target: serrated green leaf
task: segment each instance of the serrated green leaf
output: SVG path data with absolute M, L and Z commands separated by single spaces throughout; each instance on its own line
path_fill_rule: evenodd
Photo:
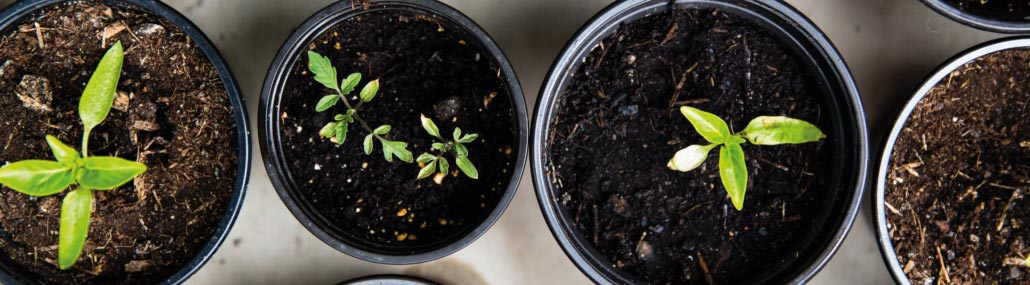
M 434 173 L 436 169 L 436 161 L 431 161 L 421 168 L 419 172 L 418 171 L 417 179 L 422 179 L 428 177 Z
M 470 178 L 474 179 L 478 179 L 478 171 L 472 163 L 467 157 L 458 156 L 455 159 L 458 167 L 464 174 Z
M 460 144 L 455 144 L 454 149 L 456 153 L 459 157 L 467 157 L 468 155 L 468 151 L 466 147 L 464 145 Z
M 88 82 L 79 101 L 79 114 L 84 126 L 86 135 L 84 139 L 88 139 L 88 135 L 92 129 L 105 120 L 108 115 L 113 103 L 119 80 L 124 56 L 122 46 L 120 40 L 110 47 L 102 58 Z
M 720 175 L 723 185 L 730 197 L 733 205 L 738 211 L 742 210 L 747 186 L 748 174 L 743 150 L 739 144 L 731 143 L 723 146 L 720 150 Z
M 474 140 L 478 138 L 478 134 L 472 133 L 473 134 L 468 134 L 463 136 L 461 139 L 457 140 L 460 143 L 470 143 L 474 141 Z
M 438 161 L 438 164 L 439 172 L 445 174 L 449 171 L 450 166 L 448 161 L 445 157 L 441 157 Z
M 366 155 L 370 155 L 373 149 L 374 145 L 373 146 L 374 140 L 373 142 L 374 134 L 370 134 L 365 137 L 363 144 L 364 151 Z
M 58 162 L 66 162 L 70 163 L 80 158 L 78 151 L 62 142 L 57 138 L 51 135 L 47 135 L 46 140 L 54 155 Z
M 389 132 L 392 128 L 390 125 L 382 125 L 373 130 L 373 134 L 374 133 L 378 135 L 383 135 Z
M 314 80 L 327 88 L 339 91 L 339 86 L 337 86 L 337 71 L 328 58 L 314 51 L 308 51 L 309 69 L 314 75 Z
M 327 110 L 331 108 L 337 104 L 341 96 L 333 94 L 334 95 L 327 95 L 322 97 L 319 101 L 316 106 L 316 112 L 322 112 Z
M 457 141 L 461 138 L 462 134 L 460 127 L 456 127 L 453 132 L 452 136 L 453 140 Z
M 700 167 L 707 158 L 710 150 L 719 145 L 715 144 L 708 145 L 692 145 L 686 148 L 682 149 L 675 153 L 674 157 L 669 161 L 668 166 L 670 169 L 683 172 L 686 172 Z
M 438 138 L 442 138 L 439 133 L 439 130 L 435 123 L 430 119 L 425 116 L 424 114 L 420 114 L 420 118 L 422 126 L 426 131 L 428 133 L 433 136 Z
M 698 133 L 709 142 L 718 144 L 724 142 L 730 135 L 730 131 L 725 121 L 713 114 L 688 106 L 684 106 L 680 108 L 681 112 L 690 122 Z
M 338 124 L 334 122 L 330 122 L 325 125 L 319 132 L 319 136 L 325 138 L 332 137 L 335 133 L 337 125 Z
M 340 85 L 341 89 L 341 93 L 344 95 L 350 94 L 356 87 L 360 82 L 362 75 L 359 73 L 352 73 L 342 80 Z
M 116 157 L 88 157 L 83 160 L 83 167 L 78 173 L 76 178 L 79 185 L 83 188 L 98 190 L 108 190 L 116 188 L 132 180 L 137 176 L 145 172 L 148 168 L 143 164 Z
M 410 163 L 413 160 L 412 153 L 406 149 L 408 143 L 397 141 L 393 141 L 382 139 L 379 140 L 383 146 L 383 151 L 385 160 L 389 162 L 393 162 L 393 157 L 397 157 L 399 160 Z
M 65 189 L 74 182 L 74 171 L 73 167 L 67 164 L 54 161 L 40 160 L 26 160 L 8 164 L 0 169 L 0 183 L 10 188 L 27 195 L 34 196 L 48 196 L 59 192 Z
M 92 192 L 88 189 L 78 189 L 68 193 L 63 200 L 61 208 L 59 226 L 58 263 L 61 270 L 67 269 L 74 265 L 80 256 L 87 236 L 90 222 L 92 199 Z
M 436 157 L 434 155 L 427 153 L 423 153 L 416 158 L 416 162 L 423 163 L 428 163 L 432 161 L 436 160 Z
M 741 133 L 754 145 L 763 145 L 796 144 L 814 142 L 827 137 L 819 128 L 812 124 L 805 121 L 781 116 L 761 116 L 752 120 Z
M 369 102 L 373 100 L 379 89 L 379 78 L 366 84 L 361 91 L 359 97 L 362 102 Z

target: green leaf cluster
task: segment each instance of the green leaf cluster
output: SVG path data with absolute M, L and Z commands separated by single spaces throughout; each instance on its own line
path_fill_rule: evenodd
M 116 157 L 99 156 L 89 157 L 87 153 L 90 131 L 104 121 L 110 112 L 120 75 L 123 58 L 122 45 L 118 41 L 105 54 L 88 82 L 79 102 L 79 115 L 84 127 L 81 154 L 52 135 L 46 135 L 46 141 L 51 149 L 56 161 L 42 160 L 28 160 L 11 163 L 0 168 L 0 184 L 27 195 L 36 196 L 47 196 L 56 194 L 76 184 L 78 188 L 68 192 L 63 199 L 60 216 L 58 253 L 58 264 L 61 269 L 70 268 L 78 259 L 81 254 L 88 232 L 92 201 L 92 190 L 110 190 L 121 186 L 147 170 L 146 165 Z
M 469 153 L 467 148 L 464 144 L 470 143 L 479 137 L 477 133 L 463 134 L 460 128 L 456 127 L 452 134 L 453 140 L 447 140 L 440 133 L 439 129 L 435 123 L 424 115 L 420 117 L 423 129 L 432 136 L 438 140 L 431 145 L 432 151 L 436 151 L 436 154 L 430 153 L 423 153 L 417 158 L 417 162 L 423 164 L 417 175 L 417 179 L 424 179 L 436 173 L 446 175 L 450 170 L 450 163 L 444 155 L 449 152 L 453 153 L 455 163 L 460 171 L 470 178 L 474 179 L 478 179 L 478 171 L 472 162 L 468 158 Z
M 391 129 L 391 125 L 382 125 L 372 130 L 365 121 L 358 115 L 358 110 L 362 104 L 370 102 L 375 98 L 380 88 L 380 84 L 378 78 L 365 84 L 358 94 L 359 104 L 351 105 L 346 96 L 355 91 L 362 79 L 361 73 L 352 73 L 341 81 L 337 81 L 337 71 L 328 58 L 314 51 L 309 51 L 307 55 L 309 60 L 309 69 L 314 75 L 314 80 L 336 93 L 323 96 L 316 105 L 316 112 L 324 112 L 343 102 L 347 109 L 346 113 L 334 115 L 333 120 L 320 129 L 319 137 L 327 138 L 341 146 L 345 142 L 351 125 L 356 122 L 368 132 L 363 141 L 364 152 L 369 156 L 374 149 L 374 143 L 377 139 L 382 147 L 384 159 L 391 163 L 395 158 L 405 162 L 413 162 L 412 154 L 407 148 L 407 142 L 389 140 L 385 136 Z
M 825 134 L 816 126 L 803 120 L 780 116 L 761 116 L 752 120 L 743 131 L 736 133 L 731 132 L 726 122 L 715 115 L 689 106 L 683 106 L 680 110 L 694 128 L 709 144 L 703 145 L 692 145 L 678 151 L 668 163 L 670 169 L 683 172 L 689 171 L 701 166 L 712 149 L 719 147 L 719 171 L 722 183 L 731 199 L 732 204 L 738 211 L 742 209 L 748 181 L 748 173 L 742 145 L 748 142 L 757 145 L 768 145 L 797 144 L 813 142 L 826 138 Z

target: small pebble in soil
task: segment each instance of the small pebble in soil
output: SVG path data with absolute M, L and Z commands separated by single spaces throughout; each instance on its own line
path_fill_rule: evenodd
M 452 96 L 438 102 L 433 105 L 434 111 L 434 116 L 438 119 L 443 121 L 452 120 L 456 119 L 456 115 L 461 111 L 461 104 L 458 98 Z
M 313 168 L 315 169 L 313 170 L 320 171 L 321 169 L 321 165 L 316 163 Z
M 637 114 L 640 108 L 636 105 L 630 105 L 628 106 L 623 106 L 619 107 L 619 112 L 624 116 L 632 116 Z
M 163 33 L 166 29 L 162 26 L 157 24 L 147 23 L 146 24 L 142 24 L 137 27 L 134 31 L 135 35 L 150 36 L 159 33 Z
M 399 217 L 403 217 L 403 216 L 407 215 L 408 211 L 408 209 L 406 208 L 401 208 L 397 213 L 396 215 Z
M 52 100 L 52 95 L 50 83 L 48 79 L 40 76 L 30 75 L 24 75 L 14 94 L 23 102 L 23 106 L 39 112 L 46 112 L 50 111 L 50 104 Z

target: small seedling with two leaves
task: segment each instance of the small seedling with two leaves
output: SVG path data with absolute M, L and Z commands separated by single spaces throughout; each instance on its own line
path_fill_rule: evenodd
M 768 145 L 797 144 L 813 142 L 826 138 L 825 134 L 818 128 L 812 124 L 802 120 L 779 116 L 761 116 L 752 120 L 745 129 L 737 133 L 732 133 L 726 122 L 715 115 L 689 106 L 683 106 L 680 110 L 693 126 L 696 132 L 710 143 L 706 145 L 692 145 L 677 152 L 667 165 L 670 169 L 683 172 L 689 171 L 701 166 L 708 156 L 709 151 L 721 146 L 719 153 L 719 169 L 722 183 L 729 195 L 732 203 L 737 210 L 742 210 L 747 185 L 748 175 L 744 153 L 741 145 L 747 142 L 756 145 Z
M 342 101 L 348 110 L 344 113 L 335 115 L 332 122 L 327 123 L 319 132 L 320 137 L 328 138 L 338 144 L 343 144 L 347 137 L 350 125 L 356 122 L 369 133 L 363 141 L 364 152 L 370 155 L 374 148 L 374 140 L 378 140 L 382 147 L 385 160 L 389 162 L 393 161 L 394 157 L 405 162 L 412 162 L 412 153 L 407 150 L 407 143 L 399 141 L 392 141 L 385 137 L 392 127 L 385 124 L 374 129 L 360 117 L 358 112 L 362 104 L 373 101 L 379 89 L 379 79 L 373 80 L 365 84 L 358 96 L 359 102 L 353 106 L 346 97 L 357 88 L 362 78 L 361 73 L 352 73 L 342 80 L 338 81 L 337 71 L 328 58 L 314 51 L 308 51 L 309 69 L 314 75 L 314 80 L 329 89 L 333 90 L 335 93 L 323 96 L 316 105 L 316 112 L 324 112 L 335 106 Z
M 40 197 L 57 194 L 77 183 L 77 189 L 69 192 L 65 196 L 62 203 L 59 222 L 58 265 L 61 269 L 70 268 L 78 259 L 82 251 L 88 231 L 93 199 L 91 190 L 112 190 L 130 181 L 147 170 L 146 165 L 116 157 L 98 156 L 88 157 L 88 143 L 91 131 L 105 120 L 111 108 L 119 79 L 123 60 L 123 49 L 118 41 L 105 54 L 85 87 L 79 103 L 79 115 L 84 127 L 81 154 L 52 135 L 47 135 L 46 140 L 57 161 L 41 160 L 25 160 L 12 163 L 0 168 L 0 183 L 23 194 Z
M 423 153 L 415 161 L 424 165 L 419 171 L 417 175 L 417 179 L 424 179 L 438 172 L 441 178 L 449 172 L 450 168 L 449 162 L 444 155 L 453 151 L 455 162 L 460 171 L 470 178 L 474 179 L 478 179 L 478 171 L 468 157 L 469 153 L 467 148 L 464 144 L 470 143 L 479 137 L 476 133 L 463 134 L 460 128 L 456 127 L 453 132 L 452 136 L 453 140 L 448 140 L 441 135 L 439 129 L 435 123 L 424 115 L 421 115 L 420 119 L 423 127 L 427 133 L 438 140 L 432 144 L 431 149 L 436 153 Z

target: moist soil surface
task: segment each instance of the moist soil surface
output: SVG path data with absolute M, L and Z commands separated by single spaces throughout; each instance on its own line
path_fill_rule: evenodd
M 955 284 L 1030 284 L 1030 273 L 1026 259 L 1030 252 L 1030 228 L 1025 223 L 1030 215 L 1030 202 L 1025 197 L 1030 186 L 1030 91 L 1024 81 L 1030 76 L 1030 50 L 1007 50 L 982 57 L 961 66 L 939 82 L 920 102 L 912 113 L 898 137 L 891 156 L 890 168 L 886 181 L 887 226 L 898 260 L 907 276 L 915 284 L 928 284 L 941 280 Z
M 39 198 L 30 197 L 5 187 L 0 190 L 0 248 L 5 264 L 38 277 L 44 283 L 157 283 L 178 271 L 199 252 L 218 227 L 235 184 L 237 163 L 236 127 L 228 96 L 213 66 L 196 46 L 173 23 L 126 4 L 115 6 L 79 2 L 59 4 L 45 8 L 2 31 L 0 42 L 0 115 L 3 131 L 0 135 L 0 160 L 4 163 L 30 159 L 54 159 L 43 137 L 50 133 L 77 149 L 81 141 L 82 125 L 77 112 L 81 92 L 107 47 L 119 40 L 125 47 L 123 69 L 114 106 L 106 120 L 92 132 L 89 155 L 110 155 L 144 163 L 150 169 L 133 181 L 115 190 L 93 192 L 94 201 L 88 236 L 83 254 L 73 268 L 63 271 L 56 266 L 60 206 L 65 193 Z
M 693 284 L 750 282 L 795 259 L 804 238 L 816 230 L 817 215 L 830 195 L 826 188 L 832 168 L 827 141 L 797 145 L 759 147 L 743 145 L 750 179 L 743 211 L 735 211 L 718 177 L 718 155 L 710 155 L 702 167 L 686 173 L 667 169 L 667 163 L 678 149 L 705 142 L 678 109 L 684 104 L 708 111 L 728 121 L 732 130 L 742 130 L 751 119 L 760 115 L 787 116 L 812 122 L 825 131 L 828 121 L 820 115 L 819 87 L 799 60 L 774 37 L 748 20 L 713 9 L 673 9 L 624 24 L 596 47 L 583 61 L 560 101 L 549 139 L 549 176 L 560 194 L 559 200 L 584 238 L 614 265 L 651 284 Z
M 1030 0 L 944 0 L 944 2 L 963 11 L 967 12 L 974 15 L 1003 21 L 1030 22 Z
M 337 69 L 341 79 L 352 72 L 361 72 L 364 78 L 359 87 L 376 78 L 380 79 L 380 89 L 374 100 L 359 106 L 358 114 L 373 128 L 386 124 L 393 126 L 387 139 L 407 142 L 414 157 L 429 151 L 434 139 L 421 128 L 420 113 L 435 121 L 444 137 L 450 139 L 454 128 L 459 127 L 466 133 L 479 133 L 479 139 L 467 145 L 470 159 L 478 169 L 479 179 L 473 180 L 458 172 L 452 153 L 447 155 L 452 171 L 439 185 L 431 178 L 416 180 L 419 164 L 384 160 L 379 141 L 371 155 L 364 154 L 362 140 L 369 132 L 356 123 L 351 125 L 346 141 L 341 145 L 319 137 L 318 131 L 337 114 L 345 113 L 347 109 L 342 102 L 326 112 L 315 113 L 315 106 L 321 97 L 332 92 L 316 82 L 308 71 L 306 53 L 299 54 L 284 90 L 281 108 L 283 150 L 300 199 L 318 215 L 314 218 L 329 226 L 328 230 L 370 250 L 392 254 L 411 254 L 439 248 L 465 235 L 488 217 L 504 195 L 518 156 L 513 104 L 497 63 L 477 40 L 444 20 L 410 12 L 371 11 L 338 23 L 310 42 L 308 48 L 328 57 Z M 347 97 L 352 104 L 358 103 L 356 90 Z

